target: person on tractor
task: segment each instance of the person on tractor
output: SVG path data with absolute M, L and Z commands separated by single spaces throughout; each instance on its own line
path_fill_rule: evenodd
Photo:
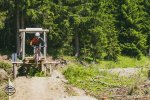
M 30 42 L 30 45 L 34 47 L 34 54 L 38 53 L 39 57 L 41 54 L 41 48 L 42 46 L 41 46 L 43 42 L 43 45 L 45 44 L 43 38 L 40 37 L 40 33 L 38 31 L 37 33 L 36 31 L 35 36 Z

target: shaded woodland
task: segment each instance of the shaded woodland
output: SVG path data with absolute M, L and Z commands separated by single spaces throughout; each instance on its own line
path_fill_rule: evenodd
M 85 59 L 87 58 L 91 58 L 94 60 L 98 59 L 117 60 L 118 55 L 124 55 L 132 57 L 139 59 L 144 55 L 144 56 L 148 55 L 149 51 L 150 37 L 150 0 L 1 0 L 0 3 L 0 50 L 3 51 L 16 52 L 18 47 L 17 46 L 19 40 L 19 36 L 18 29 L 23 28 L 41 27 L 45 29 L 49 29 L 50 31 L 48 34 L 48 53 L 51 55 L 66 55 L 80 57 Z

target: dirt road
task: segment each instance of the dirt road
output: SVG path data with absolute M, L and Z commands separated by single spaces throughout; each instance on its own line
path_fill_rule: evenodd
M 16 89 L 16 93 L 11 97 L 11 100 L 96 100 L 96 99 L 89 96 L 86 96 L 83 90 L 77 89 L 72 91 L 77 92 L 72 94 L 76 94 L 75 96 L 71 96 L 69 92 L 68 92 L 66 88 L 67 84 L 65 83 L 66 81 L 64 77 L 56 70 L 52 73 L 52 76 L 50 77 L 34 77 L 30 78 L 22 77 L 18 77 L 13 83 Z

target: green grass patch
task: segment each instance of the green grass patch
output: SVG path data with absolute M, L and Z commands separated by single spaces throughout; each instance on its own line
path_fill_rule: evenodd
M 2 90 L 0 90 L 0 100 L 8 100 L 8 95 Z
M 105 94 L 110 96 L 113 95 L 121 95 L 119 94 L 125 95 L 138 95 L 146 93 L 145 92 L 145 88 L 143 89 L 137 86 L 143 85 L 144 81 L 147 79 L 148 75 L 148 71 L 150 64 L 150 59 L 147 57 L 142 56 L 140 60 L 135 59 L 137 58 L 132 58 L 124 56 L 119 56 L 118 60 L 116 61 L 97 60 L 97 63 L 90 63 L 93 61 L 83 61 L 87 65 L 89 66 L 84 66 L 74 57 L 65 57 L 65 60 L 70 61 L 67 66 L 63 68 L 63 73 L 66 78 L 69 82 L 71 84 L 75 86 L 83 89 L 86 90 L 87 93 L 92 95 L 98 98 L 102 95 Z M 130 76 L 119 76 L 119 73 L 110 73 L 106 70 L 108 70 L 112 68 L 139 68 L 139 70 L 136 75 Z M 147 89 L 146 88 L 147 93 L 150 93 L 150 91 Z M 118 88 L 119 93 L 117 91 Z
M 72 62 L 79 60 L 75 57 L 73 56 L 63 56 L 60 58 L 64 58 L 62 59 Z
M 0 100 L 8 100 L 8 95 L 4 92 L 4 88 L 6 85 L 6 81 L 0 81 Z
M 83 67 L 82 65 L 78 64 L 70 64 L 72 65 L 68 65 L 67 69 L 65 69 L 63 73 L 70 84 L 72 84 L 77 87 L 85 89 L 89 94 L 95 95 L 97 96 L 107 92 L 109 95 L 114 94 L 111 92 L 106 90 L 110 90 L 112 88 L 128 88 L 129 90 L 136 85 L 141 83 L 145 80 L 147 71 L 145 69 L 140 71 L 139 70 L 139 74 L 132 77 L 118 76 L 118 74 L 112 74 L 108 73 L 107 69 L 105 70 L 101 70 L 101 71 L 96 67 Z
M 1 61 L 0 62 L 0 68 L 4 69 L 5 70 L 9 69 L 10 67 L 11 69 L 11 64 Z
M 99 63 L 95 66 L 99 66 L 101 68 L 124 68 L 139 67 L 146 67 L 150 66 L 150 59 L 149 58 L 144 56 L 140 58 L 142 59 L 138 60 L 135 58 L 133 58 L 125 56 L 119 56 L 118 59 L 118 61 L 108 61 L 102 60 L 104 61 L 100 60 L 98 61 Z
M 140 60 L 136 59 L 137 58 L 133 58 L 126 56 L 119 56 L 117 61 L 112 61 L 99 59 L 95 60 L 98 62 L 94 63 L 93 64 L 92 58 L 88 57 L 87 56 L 85 61 L 85 59 L 78 59 L 75 57 L 65 56 L 61 57 L 66 60 L 66 61 L 80 63 L 77 61 L 81 60 L 81 61 L 86 63 L 87 65 L 101 68 L 109 68 L 107 69 L 114 68 L 128 68 L 143 67 L 150 67 L 150 58 L 146 56 L 142 56 Z

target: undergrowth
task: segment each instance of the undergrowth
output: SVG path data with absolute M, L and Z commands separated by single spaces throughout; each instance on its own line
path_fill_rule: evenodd
M 10 67 L 11 69 L 11 65 L 8 63 L 1 61 L 0 62 L 0 68 L 4 69 L 5 70 L 9 69 Z
M 68 61 L 71 62 L 75 62 L 82 61 L 80 62 L 84 63 L 84 65 L 92 66 L 102 68 L 109 68 L 107 69 L 114 68 L 134 68 L 136 67 L 140 68 L 149 67 L 150 65 L 150 58 L 146 56 L 142 56 L 140 60 L 136 59 L 137 58 L 133 58 L 126 56 L 118 56 L 118 60 L 114 61 L 101 59 L 97 59 L 96 62 L 93 63 L 93 62 L 92 58 L 88 57 L 84 58 L 86 59 L 79 58 L 81 59 L 74 58 L 76 57 L 64 56 L 63 58 Z
M 45 76 L 43 71 L 41 71 L 34 67 L 31 67 L 28 73 L 29 76 L 31 76 L 44 77 Z
M 8 100 L 8 96 L 4 91 L 3 85 L 5 82 L 5 80 L 1 80 L 0 78 L 0 100 Z M 12 67 L 11 66 L 9 63 L 8 63 L 1 61 L 0 62 L 0 69 L 2 69 L 6 70 Z
M 38 68 L 33 65 L 32 66 L 30 65 L 26 66 L 28 65 L 24 66 L 23 66 L 18 69 L 18 76 L 34 76 L 41 77 L 45 77 L 45 75 L 43 71 L 42 71 Z
M 0 90 L 0 100 L 8 100 L 8 95 L 2 90 Z
M 83 67 L 83 66 L 79 64 L 75 64 L 71 63 L 73 64 L 68 65 L 67 69 L 65 69 L 63 73 L 68 81 L 69 81 L 69 83 L 73 85 L 83 89 L 88 93 L 95 96 L 99 96 L 103 94 L 104 93 L 108 93 L 106 94 L 111 95 L 115 94 L 109 89 L 122 88 L 128 89 L 126 94 L 128 94 L 132 88 L 139 84 L 140 84 L 145 80 L 147 71 L 143 70 L 140 71 L 139 74 L 132 77 L 120 76 L 117 74 L 110 74 L 108 71 L 104 70 L 99 70 L 99 68 L 97 67 Z
M 4 88 L 6 84 L 6 81 L 0 81 L 0 100 L 8 100 L 8 95 L 4 92 Z

